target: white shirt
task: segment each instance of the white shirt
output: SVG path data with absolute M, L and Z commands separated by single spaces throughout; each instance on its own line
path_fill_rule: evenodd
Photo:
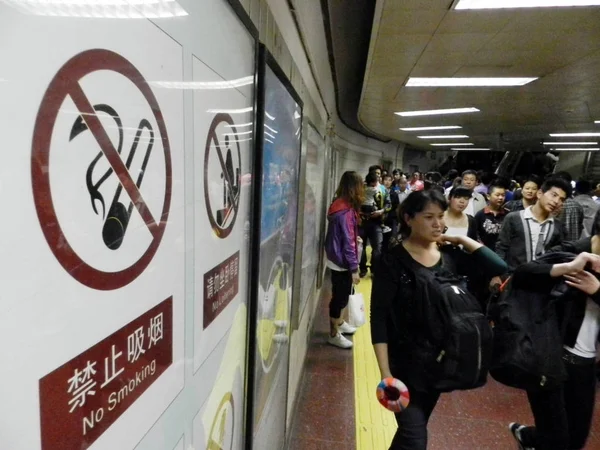
M 536 249 L 539 242 L 540 238 L 544 241 L 547 237 L 547 233 L 548 233 L 551 227 L 549 226 L 554 219 L 552 217 L 548 217 L 547 219 L 542 222 L 538 222 L 538 221 L 534 216 L 531 210 L 532 207 L 528 207 L 524 213 L 524 219 L 528 222 L 531 234 L 531 241 L 533 260 L 535 260 L 537 255 Z
M 464 211 L 464 213 L 473 217 L 474 215 L 474 203 L 475 199 L 472 197 L 471 197 L 467 206 Z
M 565 346 L 565 349 L 574 354 L 586 358 L 592 358 L 596 357 L 596 345 L 598 334 L 600 331 L 600 307 L 595 302 L 588 298 L 586 305 L 586 309 L 584 319 L 578 334 L 575 344 L 573 348 Z

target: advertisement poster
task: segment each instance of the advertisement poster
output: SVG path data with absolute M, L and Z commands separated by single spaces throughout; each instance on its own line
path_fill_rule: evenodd
M 319 260 L 319 250 L 322 245 L 319 229 L 324 214 L 323 195 L 325 171 L 325 141 L 311 124 L 305 127 L 307 149 L 306 154 L 306 180 L 303 223 L 304 221 L 301 286 L 300 297 L 297 305 L 299 313 L 298 317 L 302 316 L 307 303 L 316 285 L 316 279 Z
M 264 84 L 264 117 L 263 138 L 262 197 L 260 251 L 257 309 L 254 402 L 254 448 L 260 449 L 273 448 L 282 448 L 285 432 L 288 364 L 296 226 L 297 219 L 298 183 L 302 126 L 302 108 L 282 74 L 278 77 L 271 63 L 266 66 Z

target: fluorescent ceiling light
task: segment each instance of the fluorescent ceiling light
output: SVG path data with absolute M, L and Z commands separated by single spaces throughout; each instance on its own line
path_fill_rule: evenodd
M 488 148 L 479 148 L 471 147 L 467 149 L 461 148 L 451 148 L 451 150 L 458 151 L 488 151 L 492 149 Z
M 465 9 L 492 9 L 515 8 L 569 7 L 578 6 L 593 6 L 600 5 L 600 0 L 459 0 L 455 7 L 456 10 Z
M 600 124 L 600 120 L 597 120 L 593 123 Z M 2 81 L 6 81 L 8 80 L 4 80 Z
M 5 3 L 24 14 L 40 16 L 67 17 L 104 18 L 115 19 L 145 19 L 168 18 L 186 16 L 189 14 L 174 0 L 58 0 L 3 0 Z
M 254 80 L 253 76 L 252 76 L 231 80 L 204 82 L 172 82 L 166 81 L 150 82 L 149 84 L 159 87 L 170 89 L 197 90 L 214 90 L 231 89 L 253 84 Z
M 418 138 L 423 139 L 446 139 L 463 138 L 467 138 L 470 136 L 464 135 L 429 135 L 427 136 L 418 136 Z
M 479 112 L 479 109 L 472 107 L 466 108 L 457 108 L 447 109 L 429 110 L 413 111 L 399 112 L 395 112 L 395 114 L 405 117 L 412 116 L 441 115 L 450 114 L 466 113 L 475 112 Z
M 597 142 L 543 142 L 543 145 L 596 145 L 599 143 Z
M 472 146 L 475 144 L 471 143 L 437 143 L 433 144 L 429 144 L 432 146 Z
M 591 132 L 584 132 L 582 133 L 560 133 L 550 134 L 551 137 L 599 137 L 600 133 L 596 132 L 597 133 Z
M 410 77 L 406 84 L 406 87 L 495 87 L 518 86 L 523 86 L 537 79 L 537 77 L 524 77 L 520 78 L 514 77 L 502 77 L 498 78 L 492 77 L 483 78 L 469 77 L 462 78 L 456 77 L 432 78 Z
M 266 131 L 264 131 L 264 134 L 269 137 L 273 139 L 276 139 L 276 136 Z
M 405 131 L 422 131 L 439 130 L 443 130 L 458 129 L 463 128 L 460 126 L 453 125 L 451 126 L 438 126 L 420 127 L 400 128 L 400 130 Z
M 580 148 L 558 148 L 552 149 L 555 151 L 596 151 L 600 150 L 600 148 L 588 147 L 584 147 Z
M 275 120 L 275 117 L 271 115 L 266 111 L 265 110 L 265 114 L 267 118 L 271 120 Z
M 217 114 L 220 113 L 234 114 L 239 113 L 246 113 L 251 112 L 253 111 L 253 107 L 247 107 L 249 108 L 235 109 L 211 109 L 207 110 L 207 113 Z

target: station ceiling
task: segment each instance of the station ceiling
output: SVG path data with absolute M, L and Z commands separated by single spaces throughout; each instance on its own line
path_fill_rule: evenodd
M 470 142 L 476 147 L 497 149 L 541 147 L 541 142 L 549 139 L 549 133 L 600 132 L 600 103 L 600 7 L 526 8 L 509 9 L 455 10 L 450 0 L 379 0 L 375 9 L 364 78 L 362 82 L 360 99 L 356 115 L 360 124 L 377 136 L 396 139 L 421 149 L 443 149 L 430 144 L 441 142 L 421 139 L 421 135 L 448 134 L 462 134 L 470 136 L 450 142 Z M 521 87 L 406 87 L 409 77 L 539 77 L 534 81 Z M 480 112 L 446 115 L 402 117 L 395 112 L 466 107 L 478 108 Z M 401 131 L 399 128 L 460 125 L 461 129 L 428 132 Z

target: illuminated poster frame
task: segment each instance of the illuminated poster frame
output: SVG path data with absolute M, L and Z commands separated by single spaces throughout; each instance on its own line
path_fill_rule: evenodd
M 253 199 L 252 240 L 253 255 L 250 290 L 248 351 L 247 406 L 246 428 L 249 433 L 246 448 L 282 448 L 286 438 L 286 420 L 289 367 L 289 348 L 291 333 L 291 313 L 296 294 L 293 290 L 297 247 L 296 228 L 298 218 L 300 162 L 301 158 L 303 103 L 283 71 L 266 48 L 261 44 L 259 51 L 255 164 L 253 172 L 255 176 Z

